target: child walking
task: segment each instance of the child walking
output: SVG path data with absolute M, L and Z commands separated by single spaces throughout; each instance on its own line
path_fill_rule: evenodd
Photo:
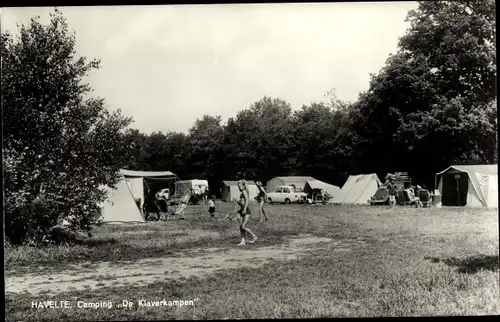
M 249 190 L 247 186 L 246 181 L 242 179 L 238 181 L 238 187 L 241 193 L 240 196 L 239 205 L 240 207 L 238 212 L 240 216 L 240 228 L 241 242 L 237 245 L 246 245 L 245 234 L 249 234 L 253 238 L 248 243 L 254 243 L 257 239 L 257 237 L 247 226 L 251 213 L 249 206 Z
M 209 200 L 208 201 L 208 205 L 209 209 L 208 210 L 211 217 L 211 220 L 215 220 L 215 196 L 211 196 Z

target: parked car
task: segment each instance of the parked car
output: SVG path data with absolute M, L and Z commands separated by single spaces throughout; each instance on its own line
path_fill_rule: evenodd
M 271 204 L 275 202 L 278 203 L 283 203 L 287 204 L 294 203 L 305 203 L 307 199 L 307 194 L 303 192 L 296 191 L 292 186 L 278 186 L 274 192 L 267 193 L 268 201 Z

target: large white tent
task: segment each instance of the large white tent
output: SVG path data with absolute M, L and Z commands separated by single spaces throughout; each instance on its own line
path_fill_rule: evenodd
M 370 174 L 350 175 L 346 181 L 342 188 L 338 194 L 338 197 L 334 199 L 334 203 L 349 204 L 367 204 L 369 199 L 374 195 L 381 184 L 381 182 L 376 174 Z
M 103 187 L 108 193 L 107 199 L 102 206 L 102 222 L 108 223 L 145 222 L 142 212 L 142 206 L 145 200 L 144 187 L 144 179 L 167 179 L 176 180 L 176 175 L 169 171 L 154 172 L 125 170 L 123 168 L 120 172 L 120 179 L 114 190 L 109 187 Z M 141 201 L 139 205 L 134 201 L 139 198 Z
M 498 183 L 497 164 L 492 165 L 454 165 L 449 167 L 443 171 L 436 174 L 437 187 L 442 197 L 441 201 L 443 206 L 489 207 L 498 207 Z

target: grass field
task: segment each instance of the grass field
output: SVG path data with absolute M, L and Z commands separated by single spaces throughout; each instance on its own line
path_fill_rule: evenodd
M 205 207 L 193 206 L 188 208 L 185 220 L 149 223 L 142 225 L 107 225 L 98 227 L 93 238 L 84 239 L 77 245 L 42 248 L 14 247 L 6 246 L 6 321 L 44 320 L 114 320 L 283 318 L 405 316 L 500 314 L 499 268 L 498 263 L 499 238 L 497 210 L 477 210 L 453 208 L 427 209 L 406 208 L 285 205 L 267 205 L 270 221 L 260 223 L 254 214 L 249 227 L 260 237 L 256 244 L 240 247 L 238 225 L 233 221 L 210 221 Z M 32 301 L 69 301 L 72 308 L 32 308 Z M 140 299 L 153 301 L 170 300 L 186 301 L 182 307 L 176 302 L 160 307 L 139 307 Z M 113 302 L 113 308 L 77 308 L 77 302 Z M 233 204 L 217 204 L 219 211 L 230 212 Z M 134 307 L 118 307 L 124 299 L 134 303 Z

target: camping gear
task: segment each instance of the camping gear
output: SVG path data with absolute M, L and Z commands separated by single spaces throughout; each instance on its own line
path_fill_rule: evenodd
M 419 198 L 415 196 L 411 189 L 406 189 L 402 190 L 398 190 L 397 199 L 397 203 L 404 206 L 409 205 L 414 205 L 418 207 L 421 205 Z
M 370 202 L 371 198 L 376 192 L 381 185 L 381 183 L 378 177 L 374 172 L 373 174 L 350 175 L 344 184 L 337 198 L 335 198 L 334 203 L 347 204 L 366 204 Z
M 440 208 L 442 205 L 441 200 L 441 196 L 439 190 L 435 190 L 434 194 L 432 196 L 432 203 L 435 207 Z
M 436 174 L 435 182 L 438 190 L 441 196 L 441 202 L 443 206 L 487 207 L 498 208 L 498 185 L 497 164 L 491 165 L 454 165 L 449 167 L 443 171 Z
M 432 200 L 431 195 L 429 191 L 425 189 L 419 191 L 419 198 L 421 202 L 423 207 L 430 207 L 431 203 L 432 205 Z
M 396 200 L 397 198 L 397 203 L 400 205 L 408 205 L 410 201 L 410 200 L 407 194 L 405 194 L 405 190 L 398 190 Z
M 176 216 L 179 216 L 179 219 L 184 219 L 184 212 L 187 207 L 189 202 L 191 198 L 191 191 L 189 190 L 184 193 L 184 194 L 181 198 L 179 203 L 175 205 L 170 206 L 169 209 L 169 213 L 171 217 L 173 217 L 174 220 Z
M 411 188 L 403 190 L 403 192 L 405 195 L 407 202 L 408 205 L 415 205 L 416 207 L 420 207 L 421 205 L 421 203 L 419 197 L 416 196 Z

